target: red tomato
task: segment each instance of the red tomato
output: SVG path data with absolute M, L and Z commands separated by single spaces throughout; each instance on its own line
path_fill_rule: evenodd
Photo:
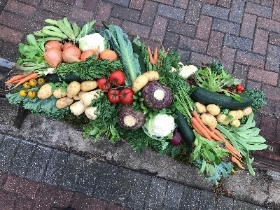
M 108 92 L 108 99 L 111 103 L 115 104 L 120 102 L 121 101 L 120 98 L 120 90 L 112 89 L 111 88 Z
M 109 80 L 113 86 L 115 85 L 120 86 L 124 84 L 125 82 L 125 77 L 124 73 L 120 70 L 115 70 L 117 71 L 112 72 L 109 77 Z
M 97 81 L 97 83 L 98 87 L 102 90 L 106 90 L 106 91 L 110 89 L 111 87 L 111 85 L 108 79 L 104 78 L 99 78 Z
M 131 88 L 124 88 L 120 93 L 120 99 L 123 104 L 132 104 L 134 100 L 133 98 L 134 92 Z
M 244 88 L 242 84 L 238 84 L 236 87 L 237 92 L 238 91 L 242 91 L 242 88 L 244 91 Z

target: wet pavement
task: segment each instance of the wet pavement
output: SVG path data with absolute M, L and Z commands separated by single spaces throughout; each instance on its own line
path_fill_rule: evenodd
M 6 60 L 14 62 L 17 56 L 17 44 L 25 39 L 25 35 L 43 27 L 45 18 L 59 19 L 64 16 L 81 24 L 93 19 L 97 20 L 97 28 L 102 26 L 101 21 L 106 21 L 120 26 L 132 37 L 137 35 L 151 47 L 161 45 L 179 49 L 183 61 L 187 59 L 198 65 L 202 62 L 221 61 L 229 72 L 242 79 L 247 88 L 261 89 L 266 93 L 267 104 L 257 116 L 258 125 L 262 130 L 262 134 L 268 141 L 269 149 L 255 154 L 256 177 L 252 177 L 245 170 L 224 180 L 218 188 L 206 182 L 196 169 L 173 161 L 168 157 L 162 157 L 149 150 L 142 155 L 137 154 L 123 142 L 113 145 L 108 142 L 93 143 L 82 139 L 80 130 L 64 123 L 54 121 L 32 115 L 15 106 L 9 105 L 4 98 L 0 98 L 1 115 L 0 120 L 0 209 L 62 209 L 68 206 L 78 209 L 224 209 L 280 209 L 280 175 L 276 171 L 280 172 L 280 122 L 279 118 L 280 96 L 279 70 L 280 56 L 280 2 L 276 0 L 165 0 L 105 0 L 58 0 L 37 1 L 33 0 L 3 0 L 0 4 L 0 86 L 3 90 L 3 83 L 11 66 Z M 2 90 L 0 95 L 6 92 Z

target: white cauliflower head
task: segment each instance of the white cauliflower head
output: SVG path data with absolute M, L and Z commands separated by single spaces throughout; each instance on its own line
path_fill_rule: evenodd
M 104 37 L 103 37 L 98 33 L 93 33 L 95 34 L 90 34 L 83 37 L 79 39 L 79 48 L 82 52 L 83 51 L 91 49 L 95 50 L 99 53 L 103 51 L 105 48 L 105 41 Z
M 145 126 L 149 134 L 153 136 L 160 137 L 165 137 L 172 133 L 174 131 L 175 127 L 175 122 L 173 117 L 169 115 L 165 114 L 157 114 L 155 117 L 150 119 L 146 122 Z

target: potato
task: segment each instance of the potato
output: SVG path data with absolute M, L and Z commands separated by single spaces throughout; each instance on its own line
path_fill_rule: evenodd
M 244 115 L 242 110 L 237 110 L 238 117 L 237 118 L 237 119 L 241 119 Z
M 41 100 L 49 98 L 53 94 L 52 87 L 50 84 L 46 84 L 42 86 L 39 90 L 37 95 L 40 100 L 41 98 Z
M 84 114 L 85 108 L 86 108 L 81 100 L 79 101 L 78 101 L 74 103 L 70 106 L 71 113 L 72 113 L 76 116 L 78 116 L 82 114 L 83 112 Z
M 80 91 L 77 95 L 73 96 L 73 99 L 77 101 L 77 100 L 81 100 L 81 96 L 86 93 L 88 92 L 86 92 Z
M 216 118 L 217 122 L 218 122 L 224 125 L 228 125 L 230 122 L 231 121 L 227 120 L 226 119 L 227 116 L 224 114 L 221 113 L 217 115 Z
M 201 113 L 206 113 L 206 106 L 198 102 L 195 102 L 195 106 L 197 110 L 198 113 L 203 114 Z
M 231 115 L 233 118 L 229 121 L 237 120 L 239 115 L 238 116 L 238 112 L 236 111 L 229 111 L 228 115 Z
M 145 75 L 141 75 L 137 77 L 133 83 L 132 90 L 135 92 L 140 90 L 149 82 L 148 77 L 145 76 Z
M 154 81 L 159 80 L 159 73 L 156 71 L 148 71 L 143 74 L 144 75 L 148 78 L 148 81 Z
M 217 125 L 217 121 L 215 117 L 209 113 L 205 113 L 201 115 L 201 119 L 203 123 L 211 128 L 215 128 Z
M 246 116 L 250 115 L 252 112 L 252 108 L 251 107 L 247 107 L 243 109 L 243 115 Z
M 97 88 L 97 82 L 95 81 L 83 81 L 81 84 L 81 91 L 85 92 L 90 91 L 96 88 Z
M 89 119 L 94 120 L 98 117 L 97 116 L 95 112 L 96 112 L 97 108 L 98 107 L 87 107 L 85 110 L 85 114 Z
M 62 109 L 72 104 L 74 100 L 70 98 L 66 97 L 65 97 L 58 99 L 56 102 L 56 106 L 58 109 Z
M 67 95 L 65 90 L 64 92 L 60 89 L 62 88 L 59 88 L 57 89 L 53 92 L 54 97 L 58 98 L 62 98 L 66 96 Z
M 206 106 L 206 110 L 212 115 L 215 116 L 219 114 L 220 112 L 220 107 L 214 104 L 210 104 Z
M 239 127 L 241 123 L 240 122 L 237 118 L 235 121 L 234 119 L 231 123 L 231 125 L 235 127 Z
M 74 81 L 70 83 L 67 88 L 67 97 L 72 98 L 80 92 L 81 88 L 81 86 L 79 82 L 75 81 Z

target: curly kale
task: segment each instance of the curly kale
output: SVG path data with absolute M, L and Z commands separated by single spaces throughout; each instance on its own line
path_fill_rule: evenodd
M 255 90 L 247 89 L 243 92 L 247 95 L 250 96 L 253 100 L 253 102 L 251 106 L 253 110 L 253 112 L 255 112 L 262 108 L 262 107 L 266 105 L 265 96 L 264 92 L 261 90 Z

